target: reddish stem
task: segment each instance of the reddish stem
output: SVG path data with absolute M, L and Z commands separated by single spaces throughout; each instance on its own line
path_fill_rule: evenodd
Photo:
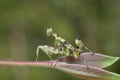
M 27 61 L 29 62 L 25 61 L 0 61 L 0 65 L 5 66 L 5 65 L 12 66 L 33 66 L 40 67 L 38 66 L 43 67 L 50 67 L 50 68 L 54 67 L 54 63 L 56 62 L 52 61 L 47 61 L 35 62 L 37 61 L 32 62 L 31 60 L 31 62 Z

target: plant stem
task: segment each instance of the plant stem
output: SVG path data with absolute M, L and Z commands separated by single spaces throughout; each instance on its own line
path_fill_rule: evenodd
M 29 62 L 25 61 L 0 61 L 0 66 L 28 66 L 41 67 L 47 67 L 51 68 L 54 67 L 54 61 L 43 61 L 39 62 L 33 61 L 34 62 L 30 61 L 32 62 L 27 61 Z

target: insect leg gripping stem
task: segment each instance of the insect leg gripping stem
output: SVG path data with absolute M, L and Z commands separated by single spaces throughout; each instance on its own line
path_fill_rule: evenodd
M 53 54 L 49 51 L 50 50 L 45 50 L 45 47 L 47 49 L 49 47 L 45 45 L 46 46 L 41 46 L 40 44 L 37 48 L 36 53 L 36 61 L 38 61 L 39 57 L 39 50 L 42 49 L 50 59 L 51 61 L 52 59 L 51 55 Z
M 39 55 L 39 50 L 41 46 L 38 46 L 36 52 L 36 61 L 38 61 Z

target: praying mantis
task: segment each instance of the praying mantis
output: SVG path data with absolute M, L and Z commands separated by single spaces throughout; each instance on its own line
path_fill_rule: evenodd
M 44 46 L 40 45 L 38 46 L 36 52 L 36 61 L 38 61 L 39 51 L 41 49 L 46 53 L 51 60 L 52 60 L 52 57 L 50 56 L 54 55 L 58 55 L 71 56 L 71 55 L 75 57 L 76 58 L 78 58 L 79 57 L 81 52 L 83 52 L 83 48 L 86 50 L 90 51 L 88 52 L 93 52 L 87 48 L 80 39 L 78 36 L 75 40 L 76 47 L 74 47 L 70 44 L 63 38 L 61 37 L 56 33 L 54 33 L 52 28 L 48 28 L 46 32 L 46 35 L 49 36 L 53 36 L 55 39 L 54 43 L 54 47 L 46 45 L 42 45 Z

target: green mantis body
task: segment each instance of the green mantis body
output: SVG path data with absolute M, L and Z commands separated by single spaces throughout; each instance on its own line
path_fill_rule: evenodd
M 75 39 L 76 48 L 75 48 L 70 44 L 66 42 L 66 40 L 59 36 L 55 33 L 53 32 L 52 28 L 48 28 L 50 29 L 47 29 L 47 33 L 46 34 L 47 36 L 51 36 L 52 35 L 55 39 L 54 43 L 54 47 L 46 45 L 42 46 L 43 45 L 38 46 L 36 52 L 36 62 L 38 60 L 39 52 L 40 49 L 42 49 L 48 56 L 52 61 L 51 55 L 63 55 L 68 56 L 72 55 L 76 58 L 78 58 L 79 57 L 81 52 L 83 52 L 82 49 L 83 48 L 85 48 L 87 51 L 88 49 L 82 42 L 79 38 Z

